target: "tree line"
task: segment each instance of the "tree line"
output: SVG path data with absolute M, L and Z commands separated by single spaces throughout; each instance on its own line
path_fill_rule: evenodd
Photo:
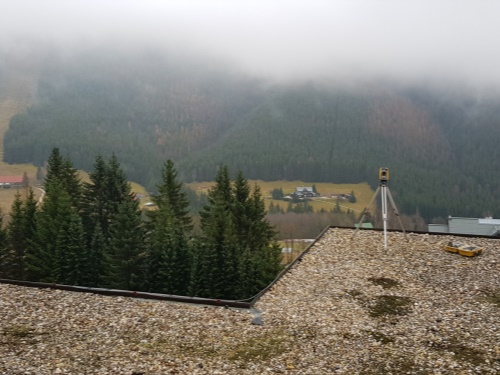
M 24 198 L 18 193 L 12 206 L 10 221 L 0 231 L 0 277 L 14 279 L 74 285 L 132 290 L 210 298 L 243 299 L 251 297 L 272 281 L 281 268 L 281 250 L 277 242 L 274 227 L 267 221 L 263 199 L 257 186 L 252 188 L 241 172 L 231 181 L 227 167 L 222 167 L 217 174 L 216 185 L 207 193 L 207 202 L 201 209 L 200 233 L 195 236 L 186 192 L 177 178 L 177 172 L 171 159 L 165 162 L 162 169 L 161 181 L 157 186 L 158 193 L 151 197 L 157 209 L 148 211 L 142 210 L 115 155 L 106 160 L 101 156 L 97 156 L 88 182 L 82 182 L 70 159 L 61 155 L 56 147 L 49 157 L 44 187 L 45 195 L 39 206 L 31 189 Z

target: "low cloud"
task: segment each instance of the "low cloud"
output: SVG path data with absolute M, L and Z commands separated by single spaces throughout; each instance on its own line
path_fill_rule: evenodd
M 133 48 L 139 45 L 205 55 L 232 63 L 253 74 L 283 79 L 297 77 L 306 79 L 375 76 L 409 79 L 444 78 L 486 84 L 500 85 L 500 52 L 497 47 L 500 1 L 422 1 L 400 0 L 262 1 L 210 1 L 110 0 L 106 1 L 90 0 L 3 0 L 0 18 L 0 42 L 3 46 L 15 44 L 18 39 L 38 41 L 61 48 L 75 47 L 83 44 L 108 43 Z

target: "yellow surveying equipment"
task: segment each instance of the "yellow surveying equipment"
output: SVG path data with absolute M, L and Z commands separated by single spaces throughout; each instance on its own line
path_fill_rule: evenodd
M 384 247 L 387 248 L 387 232 L 388 210 L 388 199 L 389 197 L 389 202 L 392 206 L 394 213 L 398 220 L 402 230 L 406 235 L 406 233 L 400 218 L 399 213 L 388 186 L 387 185 L 389 178 L 389 168 L 381 167 L 379 170 L 379 176 L 380 184 L 368 205 L 363 211 L 355 232 L 353 235 L 358 231 L 361 226 L 366 215 L 379 192 L 381 193 L 381 206 L 383 226 L 384 236 Z
M 384 167 L 381 167 L 379 170 L 379 179 L 381 183 L 386 183 L 389 179 L 389 169 Z

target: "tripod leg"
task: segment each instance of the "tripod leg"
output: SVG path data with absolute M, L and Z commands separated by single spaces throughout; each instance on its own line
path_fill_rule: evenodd
M 404 233 L 406 234 L 405 230 L 402 223 L 399 212 L 396 206 L 391 193 L 388 187 L 387 186 L 387 191 L 390 202 L 393 208 L 395 214 L 398 220 L 403 232 Z
M 360 219 L 357 227 L 354 234 L 356 234 L 363 222 L 364 218 L 366 214 L 369 210 L 375 199 L 380 190 L 380 186 L 378 186 L 373 196 L 368 204 L 364 209 Z

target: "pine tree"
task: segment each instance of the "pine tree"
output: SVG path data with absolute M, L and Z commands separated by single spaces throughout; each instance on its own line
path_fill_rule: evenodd
M 190 290 L 198 296 L 214 298 L 228 298 L 233 295 L 238 286 L 234 284 L 237 278 L 235 262 L 236 254 L 236 233 L 234 229 L 232 210 L 234 201 L 233 193 L 227 167 L 222 167 L 216 177 L 216 184 L 208 193 L 208 204 L 200 211 L 202 232 L 201 245 L 197 250 L 194 258 L 198 263 L 193 266 L 197 273 L 197 278 L 191 281 L 196 287 L 191 286 Z
M 94 287 L 101 287 L 105 286 L 104 278 L 107 272 L 107 265 L 105 257 L 107 244 L 101 229 L 100 223 L 97 222 L 93 231 L 88 248 L 89 268 L 89 278 L 88 285 Z
M 50 185 L 53 180 L 57 180 L 61 181 L 63 174 L 63 168 L 64 160 L 60 152 L 59 148 L 53 148 L 48 160 L 47 167 L 47 172 L 45 178 L 45 185 Z
M 281 188 L 277 188 L 273 189 L 271 193 L 272 199 L 277 200 L 282 200 L 284 198 L 284 194 L 282 188 L 280 187 Z
M 191 251 L 190 253 L 191 259 L 190 276 L 188 289 L 187 294 L 191 296 L 200 296 L 204 295 L 204 279 L 205 279 L 202 267 L 204 260 L 203 258 L 205 254 L 202 242 L 198 238 L 194 238 L 191 242 Z
M 129 290 L 141 290 L 143 283 L 144 232 L 140 213 L 137 201 L 129 200 L 121 203 L 118 208 L 118 213 L 111 224 L 109 231 L 110 240 L 106 255 L 108 267 L 107 281 L 110 287 Z
M 97 223 L 99 224 L 106 243 L 109 238 L 109 228 L 118 212 L 121 203 L 134 200 L 134 196 L 131 192 L 131 188 L 128 182 L 125 174 L 121 168 L 116 156 L 113 155 L 107 164 L 100 155 L 96 157 L 93 171 L 89 174 L 90 182 L 83 185 L 82 212 L 84 227 L 87 234 L 87 242 L 90 243 Z
M 7 233 L 3 225 L 3 215 L 0 211 L 0 278 L 7 278 L 11 277 L 11 269 L 9 263 L 8 240 L 7 237 Z
M 151 232 L 147 242 L 147 254 L 145 262 L 146 272 L 146 282 L 145 289 L 150 292 L 169 294 L 172 293 L 172 273 L 173 269 L 172 264 L 169 243 L 169 233 L 162 230 L 163 228 L 158 226 L 163 225 L 163 215 L 158 215 L 156 224 Z
M 242 172 L 238 172 L 234 182 L 233 190 L 234 202 L 231 208 L 236 232 L 238 239 L 238 245 L 248 246 L 248 241 L 253 241 L 252 225 L 253 215 L 250 199 L 250 188 L 247 180 L 243 176 Z
M 265 204 L 259 187 L 255 184 L 252 195 L 248 199 L 247 208 L 246 208 L 249 225 L 246 229 L 247 234 L 243 237 L 244 242 L 239 244 L 240 248 L 246 245 L 245 252 L 241 258 L 243 262 L 249 263 L 239 266 L 246 271 L 246 275 L 241 271 L 241 297 L 249 297 L 255 294 L 273 280 L 281 268 L 281 249 L 276 239 L 277 235 L 274 227 L 270 224 L 266 218 Z
M 78 171 L 72 166 L 72 162 L 67 158 L 62 157 L 58 148 L 54 148 L 48 160 L 47 171 L 44 187 L 47 194 L 56 180 L 59 182 L 69 195 L 71 199 L 71 203 L 73 207 L 78 208 L 80 204 L 82 189 L 81 181 L 78 175 Z
M 232 214 L 228 209 L 226 202 L 219 199 L 216 199 L 205 213 L 210 212 L 210 216 L 204 216 L 202 224 L 203 228 L 203 232 L 201 240 L 202 245 L 199 249 L 196 259 L 200 262 L 199 269 L 201 280 L 193 280 L 200 285 L 199 296 L 213 298 L 235 298 L 236 292 L 238 288 L 237 262 L 236 249 L 237 243 Z
M 69 194 L 71 198 L 71 202 L 73 207 L 74 207 L 78 210 L 81 204 L 82 190 L 82 183 L 77 170 L 73 167 L 72 163 L 68 157 L 63 160 L 62 179 L 63 185 Z
M 17 192 L 13 203 L 11 207 L 10 218 L 9 224 L 7 226 L 7 241 L 2 261 L 2 266 L 3 270 L 2 274 L 6 277 L 21 280 L 24 278 L 25 269 L 24 260 L 24 253 L 27 246 L 24 235 L 24 222 L 21 197 L 19 192 Z
M 87 250 L 85 244 L 83 226 L 80 218 L 74 210 L 69 215 L 65 224 L 60 227 L 58 235 L 55 241 L 56 245 L 55 250 L 56 257 L 55 268 L 55 276 L 58 283 L 73 285 L 89 285 L 90 278 L 89 269 L 89 260 Z
M 156 203 L 159 209 L 168 205 L 173 212 L 174 216 L 186 233 L 190 232 L 193 228 L 191 218 L 189 215 L 189 203 L 186 192 L 182 188 L 182 183 L 177 180 L 177 173 L 171 160 L 167 160 L 163 166 L 162 171 L 162 183 L 158 185 L 157 184 L 158 194 L 152 198 L 155 204 Z
M 173 162 L 169 160 L 163 165 L 162 176 L 162 183 L 157 186 L 159 193 L 152 200 L 157 204 L 158 210 L 149 212 L 152 223 L 150 234 L 148 238 L 148 252 L 147 257 L 148 273 L 148 288 L 152 291 L 174 294 L 186 294 L 189 286 L 191 263 L 191 256 L 188 238 L 193 226 L 189 215 L 187 195 L 182 189 L 182 184 L 177 181 L 177 173 L 174 168 Z
M 27 250 L 26 259 L 27 273 L 30 280 L 36 281 L 57 282 L 65 277 L 63 266 L 66 261 L 64 253 L 56 253 L 56 240 L 60 234 L 61 230 L 67 229 L 67 224 L 71 214 L 75 212 L 71 204 L 71 198 L 60 181 L 55 180 L 51 182 L 51 188 L 46 194 L 40 211 L 36 213 L 35 220 L 35 230 L 33 243 Z
M 6 232 L 7 237 L 5 254 L 3 261 L 4 270 L 5 277 L 21 280 L 24 280 L 26 276 L 25 253 L 33 234 L 28 232 L 27 223 L 26 212 L 20 193 L 17 192 L 11 208 L 9 225 L 7 225 Z
M 351 191 L 351 194 L 349 196 L 349 202 L 352 203 L 356 203 L 357 201 L 354 191 Z
M 126 175 L 121 167 L 116 155 L 113 154 L 108 163 L 106 187 L 107 193 L 106 193 L 108 198 L 115 198 L 110 201 L 114 204 L 114 208 L 113 212 L 118 212 L 118 206 L 123 202 L 133 200 L 135 199 L 135 195 L 132 193 L 130 184 L 127 179 Z
M 159 208 L 155 217 L 153 229 L 150 233 L 148 241 L 147 268 L 147 273 L 148 291 L 172 294 L 183 295 L 187 294 L 189 285 L 191 268 L 191 256 L 187 238 L 182 226 L 179 225 L 179 221 L 169 206 L 165 206 Z
M 84 182 L 83 186 L 82 209 L 82 217 L 85 230 L 86 231 L 89 244 L 94 233 L 96 226 L 98 225 L 103 236 L 106 238 L 107 236 L 110 219 L 110 215 L 108 207 L 109 204 L 106 187 L 107 179 L 107 166 L 102 156 L 98 155 L 95 160 L 93 171 L 89 173 L 90 182 Z
M 215 187 L 208 192 L 208 203 L 201 212 L 201 225 L 203 233 L 201 237 L 202 246 L 196 250 L 192 282 L 190 291 L 206 297 L 219 298 L 249 298 L 274 278 L 281 266 L 281 251 L 276 241 L 276 232 L 266 219 L 265 203 L 257 185 L 251 193 L 247 180 L 239 172 L 232 186 L 226 166 L 218 172 Z
M 32 240 L 36 230 L 35 216 L 38 209 L 38 203 L 35 197 L 33 190 L 30 188 L 26 197 L 23 208 L 24 218 L 24 236 L 28 243 L 28 248 Z
M 332 208 L 332 213 L 340 214 L 343 213 L 343 212 L 340 205 L 340 201 L 338 197 L 337 197 L 335 205 L 333 209 Z

